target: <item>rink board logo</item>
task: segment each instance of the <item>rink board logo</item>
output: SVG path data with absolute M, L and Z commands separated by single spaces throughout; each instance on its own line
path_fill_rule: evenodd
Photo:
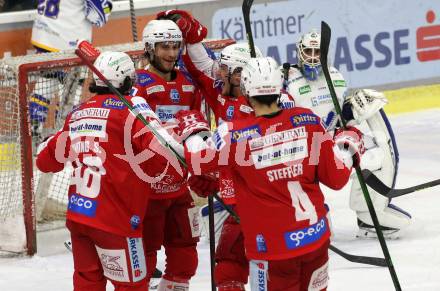
M 276 165 L 303 159 L 308 156 L 307 139 L 303 139 L 301 140 L 288 142 L 265 148 L 251 152 L 251 156 L 256 169 L 260 169 Z
M 254 125 L 249 127 L 238 130 L 235 130 L 231 131 L 231 140 L 232 142 L 236 142 L 249 139 L 256 137 L 260 137 L 261 135 L 261 130 L 259 126 L 258 125 Z
M 146 265 L 144 252 L 143 247 L 142 238 L 127 238 L 129 253 L 130 260 L 132 273 L 133 282 L 137 282 L 140 281 L 146 277 Z
M 113 109 L 120 110 L 125 108 L 125 106 L 123 102 L 117 99 L 112 98 L 108 98 L 103 101 L 102 105 L 104 108 L 108 108 Z
M 72 194 L 69 199 L 68 206 L 69 211 L 90 217 L 95 217 L 96 213 L 97 206 L 97 202 L 77 194 Z
M 327 232 L 327 226 L 325 218 L 321 218 L 318 222 L 303 229 L 298 230 L 291 232 L 287 232 L 284 234 L 284 238 L 286 245 L 288 249 L 294 249 L 308 245 L 317 241 Z
M 304 114 L 299 114 L 291 116 L 290 119 L 291 122 L 293 126 L 298 127 L 296 126 L 311 125 L 317 124 L 319 123 L 318 118 L 317 116 L 313 114 L 303 113 Z
M 138 80 L 137 80 L 139 85 L 141 86 L 145 86 L 150 84 L 156 81 L 148 74 L 146 73 L 139 73 L 137 76 Z
M 183 110 L 189 110 L 189 106 L 173 105 L 159 105 L 157 106 L 156 107 L 156 114 L 161 121 L 164 122 L 174 121 L 175 119 L 175 115 L 178 111 Z

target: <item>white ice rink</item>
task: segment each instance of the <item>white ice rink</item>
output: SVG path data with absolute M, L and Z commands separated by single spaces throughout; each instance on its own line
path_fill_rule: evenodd
M 403 291 L 440 291 L 440 186 L 415 193 L 395 199 L 395 204 L 410 212 L 413 216 L 413 223 L 404 238 L 387 242 Z M 72 290 L 72 280 L 73 264 L 71 254 L 63 247 L 63 241 L 69 236 L 64 230 L 39 233 L 38 254 L 32 258 L 0 258 L 0 291 L 57 291 Z M 400 168 L 397 184 L 398 188 L 405 187 L 440 178 L 440 109 L 396 116 L 391 118 L 400 152 Z M 331 252 L 330 257 L 330 291 L 392 291 L 394 288 L 387 268 L 374 267 L 351 263 Z M 348 209 L 348 193 L 340 192 L 327 197 L 331 209 L 335 236 L 333 244 L 348 253 L 372 256 L 381 256 L 381 249 L 377 240 L 360 240 L 355 238 L 356 228 L 355 214 Z M 199 291 L 210 291 L 209 258 L 209 245 L 203 238 L 199 246 L 199 266 L 197 274 L 191 282 L 190 290 Z M 159 257 L 161 269 L 164 262 Z M 107 290 L 114 290 L 110 285 Z

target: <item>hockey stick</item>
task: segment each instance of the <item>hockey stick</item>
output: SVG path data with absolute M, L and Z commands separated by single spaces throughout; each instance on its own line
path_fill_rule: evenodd
M 330 243 L 329 249 L 331 250 L 342 257 L 351 262 L 363 264 L 374 265 L 372 266 L 386 267 L 387 265 L 385 259 L 377 257 L 362 256 L 349 254 L 343 251 L 331 244 Z M 224 202 L 217 194 L 213 194 L 216 199 L 226 210 L 234 219 L 239 225 L 240 223 L 240 219 L 238 215 L 227 205 Z
M 242 6 L 242 10 L 244 21 L 247 38 L 249 44 L 251 57 L 254 58 L 256 57 L 256 53 L 255 48 L 253 36 L 251 27 L 250 16 L 250 12 L 253 2 L 253 0 L 244 0 Z
M 400 291 L 401 287 L 385 240 L 370 196 L 359 166 L 356 166 L 356 173 L 372 219 L 382 250 L 396 291 Z M 340 118 L 343 128 L 347 128 L 346 120 L 343 118 L 342 113 L 329 71 L 328 64 L 328 55 L 331 36 L 331 30 L 329 26 L 326 22 L 322 21 L 321 24 L 321 33 L 320 56 L 320 61 L 335 109 Z
M 373 174 L 370 170 L 365 169 L 361 171 L 366 183 L 366 184 L 380 194 L 384 196 L 389 198 L 393 198 L 401 196 L 408 194 L 428 188 L 440 185 L 440 179 L 438 179 L 411 187 L 399 189 L 394 189 L 389 187 L 382 182 L 377 176 Z
M 133 39 L 134 42 L 138 42 L 137 25 L 135 12 L 134 5 L 134 0 L 129 0 L 130 10 L 131 27 Z
M 86 42 L 82 42 L 75 51 L 75 53 L 85 64 L 89 69 L 93 71 L 106 85 L 124 104 L 133 114 L 138 119 L 148 128 L 159 141 L 162 145 L 168 148 L 176 157 L 183 166 L 187 167 L 186 161 L 177 151 L 158 131 L 159 128 L 164 133 L 165 129 L 162 128 L 158 122 L 148 122 L 145 118 L 141 113 L 137 113 L 132 104 L 114 87 L 92 63 L 90 59 L 93 59 L 99 56 L 100 52 L 90 44 Z M 155 112 L 151 110 L 150 114 L 155 116 Z M 183 147 L 177 143 L 173 146 L 178 146 Z M 156 120 L 160 120 L 157 117 Z

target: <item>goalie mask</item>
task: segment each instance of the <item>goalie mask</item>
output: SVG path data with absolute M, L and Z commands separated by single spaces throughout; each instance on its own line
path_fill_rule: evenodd
M 311 81 L 316 80 L 319 75 L 321 71 L 320 55 L 320 51 L 321 35 L 316 30 L 312 30 L 312 31 L 303 35 L 300 40 L 297 44 L 297 52 L 298 64 L 307 80 Z
M 183 39 L 182 33 L 177 24 L 170 20 L 161 19 L 163 20 L 151 20 L 145 27 L 143 31 L 143 41 L 145 45 L 145 52 L 151 55 L 150 56 L 154 55 L 154 51 L 156 43 L 165 42 L 175 42 L 180 45 Z
M 115 88 L 121 88 L 125 83 L 127 78 L 130 78 L 130 81 L 134 81 L 136 77 L 134 64 L 130 57 L 126 53 L 120 52 L 114 52 L 108 51 L 100 54 L 94 63 L 94 65 Z M 96 86 L 103 87 L 108 87 L 95 73 L 93 76 Z
M 226 66 L 230 75 L 236 72 L 238 72 L 244 67 L 251 57 L 249 45 L 246 43 L 237 43 L 225 47 L 221 52 L 219 62 L 219 67 Z M 263 56 L 260 50 L 255 46 L 256 57 L 261 57 Z
M 276 101 L 279 97 L 281 93 L 283 81 L 283 76 L 278 64 L 272 57 L 261 57 L 259 58 L 251 58 L 243 68 L 241 75 L 241 91 L 248 97 L 273 96 L 273 101 Z

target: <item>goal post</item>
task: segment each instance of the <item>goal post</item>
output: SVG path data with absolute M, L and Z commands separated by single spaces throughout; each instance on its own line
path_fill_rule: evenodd
M 34 255 L 37 250 L 37 230 L 51 228 L 52 221 L 64 221 L 67 205 L 67 193 L 70 182 L 70 166 L 58 173 L 42 173 L 35 167 L 35 157 L 38 145 L 42 140 L 62 127 L 66 116 L 74 106 L 90 97 L 88 86 L 92 78 L 92 74 L 73 51 L 55 53 L 36 54 L 18 57 L 7 58 L 0 60 L 0 255 L 23 253 Z M 97 48 L 102 51 L 123 51 L 130 55 L 138 68 L 146 64 L 142 43 L 138 42 Z M 218 51 L 235 41 L 232 40 L 209 40 L 205 43 L 211 50 Z

